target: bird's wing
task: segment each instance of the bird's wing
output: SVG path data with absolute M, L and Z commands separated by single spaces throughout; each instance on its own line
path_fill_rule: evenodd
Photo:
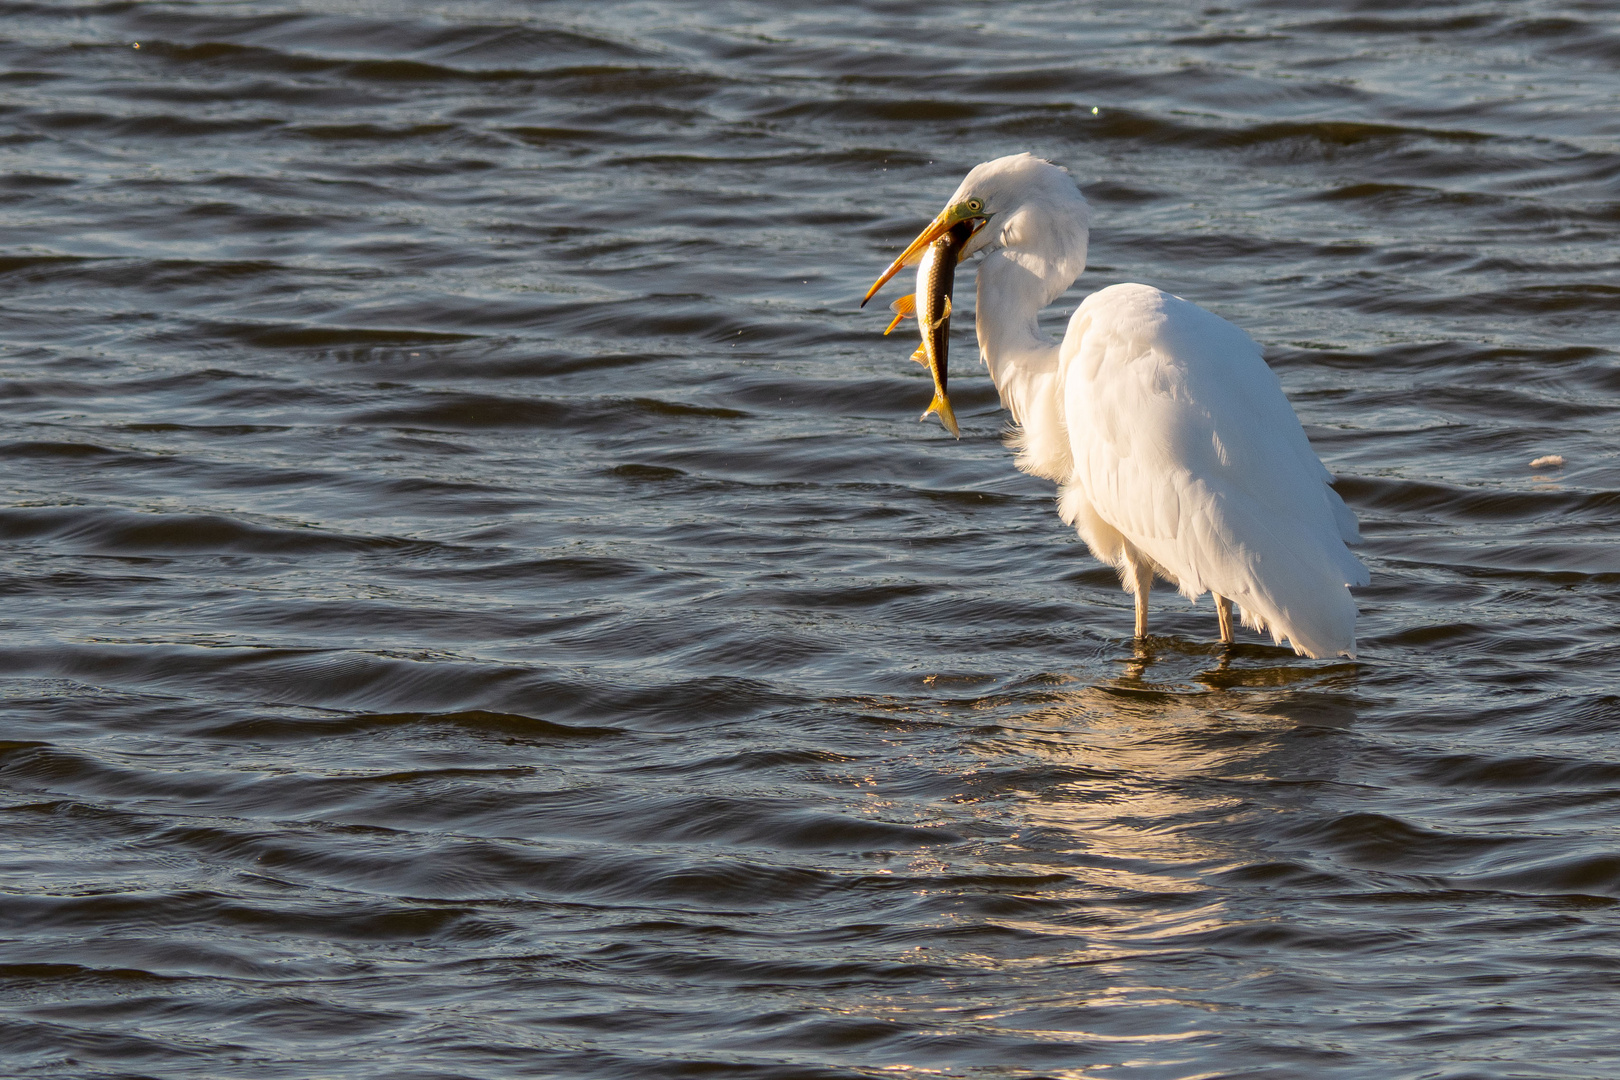
M 1366 570 L 1344 545 L 1355 537 L 1354 518 L 1328 483 L 1332 478 L 1316 457 L 1275 375 L 1265 364 L 1255 343 L 1237 327 L 1185 301 L 1143 285 L 1120 285 L 1090 296 L 1074 315 L 1059 358 L 1065 418 L 1073 461 L 1070 485 L 1100 518 L 1174 576 L 1189 597 L 1211 589 L 1240 603 L 1248 623 L 1264 626 L 1313 656 L 1353 651 L 1355 607 L 1344 585 L 1367 583 Z

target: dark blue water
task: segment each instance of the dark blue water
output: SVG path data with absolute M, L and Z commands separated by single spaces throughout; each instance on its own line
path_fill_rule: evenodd
M 1606 4 L 825 4 L 257 2 L 0 4 L 0 1073 L 31 1078 L 959 1077 L 1076 1080 L 1606 1078 L 1620 1070 L 1620 106 L 1620 13 Z M 1133 647 L 1129 598 L 1056 517 L 1050 486 L 1014 471 L 995 393 L 972 354 L 971 287 L 959 288 L 951 387 L 965 438 L 916 422 L 930 384 L 859 295 L 977 161 L 1027 149 L 1069 167 L 1096 209 L 1089 270 L 1052 312 L 1054 329 L 1085 293 L 1127 279 L 1174 290 L 1244 327 L 1260 342 L 1367 535 L 1359 661 L 1305 661 L 1250 634 L 1223 654 L 1210 608 L 1157 594 L 1152 640 Z

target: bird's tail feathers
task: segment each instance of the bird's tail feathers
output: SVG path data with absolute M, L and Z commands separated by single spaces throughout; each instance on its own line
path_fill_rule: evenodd
M 1201 523 L 1209 531 L 1200 547 L 1206 551 L 1224 553 L 1216 560 L 1195 569 L 1199 572 L 1182 576 L 1183 594 L 1197 595 L 1208 589 L 1230 598 L 1241 607 L 1243 624 L 1269 636 L 1280 646 L 1286 640 L 1297 653 L 1315 658 L 1355 654 L 1355 627 L 1358 611 L 1348 586 L 1368 583 L 1367 570 L 1340 540 L 1336 522 L 1283 522 L 1254 519 L 1238 529 L 1219 510 Z M 1219 540 L 1244 534 L 1248 541 L 1236 547 Z

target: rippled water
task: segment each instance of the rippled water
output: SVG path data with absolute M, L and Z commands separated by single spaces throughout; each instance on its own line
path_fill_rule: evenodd
M 21 3 L 0 1 L 0 454 L 0 663 L 0 1064 L 15 1077 L 1301 1077 L 1611 1077 L 1620 1073 L 1620 618 L 1620 16 L 1610 3 L 1238 5 L 1000 3 L 630 4 L 475 2 Z M 1050 319 L 1106 283 L 1145 280 L 1203 303 L 1259 339 L 1367 534 L 1359 662 L 1307 662 L 1254 637 L 1223 657 L 1211 609 L 1160 593 L 1148 650 L 1132 650 L 1129 599 L 1056 518 L 1050 486 L 1014 472 L 995 395 L 971 350 L 971 287 L 959 289 L 954 392 L 965 438 L 916 422 L 929 382 L 858 296 L 975 162 L 1026 148 L 1070 167 L 1096 209 L 1091 266 Z

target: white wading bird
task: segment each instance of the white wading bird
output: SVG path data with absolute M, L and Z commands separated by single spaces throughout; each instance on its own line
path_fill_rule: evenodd
M 980 164 L 969 173 L 939 215 L 874 284 L 866 298 L 952 226 L 967 219 L 979 225 L 961 255 L 985 254 L 977 275 L 977 332 L 982 358 L 1018 430 L 1011 439 L 1018 469 L 1059 483 L 1058 510 L 1100 560 L 1114 565 L 1135 601 L 1135 634 L 1146 636 L 1148 595 L 1154 575 L 1167 579 L 1191 600 L 1212 591 L 1223 642 L 1232 642 L 1232 602 L 1239 604 L 1243 623 L 1308 656 L 1354 655 L 1356 607 L 1347 586 L 1367 584 L 1369 573 L 1345 545 L 1360 540 L 1355 516 L 1342 502 L 1256 343 L 1239 328 L 1179 297 L 1142 284 L 1117 284 L 1092 294 L 1075 311 L 1060 345 L 1039 330 L 1038 317 L 1084 270 L 1091 210 L 1067 171 L 1026 153 Z

